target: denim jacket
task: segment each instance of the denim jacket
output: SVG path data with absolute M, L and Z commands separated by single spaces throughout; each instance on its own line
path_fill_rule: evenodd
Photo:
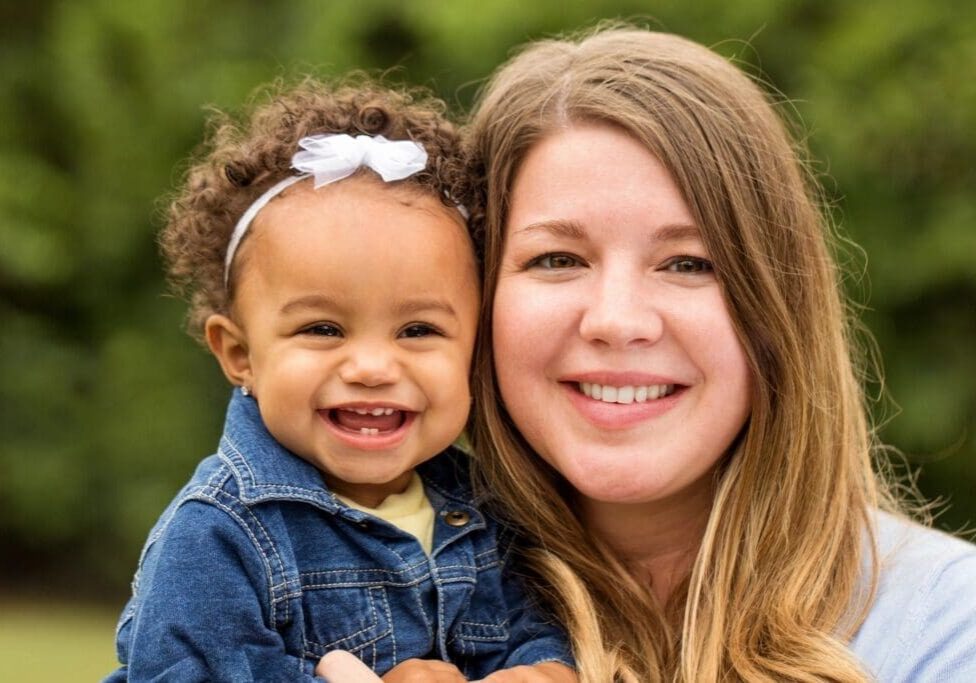
M 417 468 L 436 516 L 432 554 L 428 556 L 414 537 L 377 518 L 344 505 L 326 489 L 318 470 L 279 445 L 263 426 L 256 402 L 234 391 L 217 454 L 206 458 L 153 527 L 140 559 L 132 595 L 120 618 L 116 641 L 120 666 L 106 681 L 311 681 L 318 658 L 334 648 L 352 651 L 380 675 L 407 658 L 438 658 L 452 662 L 468 677 L 476 680 L 500 668 L 550 661 L 572 663 L 562 630 L 540 619 L 507 571 L 496 544 L 496 525 L 473 506 L 464 454 L 451 448 Z

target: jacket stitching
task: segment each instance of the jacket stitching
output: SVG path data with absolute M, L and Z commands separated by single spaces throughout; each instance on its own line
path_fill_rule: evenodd
M 275 594 L 275 587 L 282 585 L 287 585 L 287 581 L 276 584 L 273 579 L 275 573 L 271 560 L 265 551 L 255 531 L 242 516 L 230 505 L 218 499 L 217 495 L 227 498 L 233 503 L 238 501 L 225 491 L 219 489 L 211 493 L 200 491 L 195 499 L 207 501 L 236 520 L 250 539 L 253 547 L 261 558 L 266 572 L 266 583 L 269 600 L 269 617 L 272 625 L 276 630 L 278 625 L 277 612 L 279 599 Z M 266 540 L 275 560 L 280 573 L 284 578 L 285 572 L 284 565 L 267 531 L 253 512 L 245 506 L 242 506 L 245 513 Z M 289 621 L 290 617 L 288 600 L 284 600 L 284 622 Z

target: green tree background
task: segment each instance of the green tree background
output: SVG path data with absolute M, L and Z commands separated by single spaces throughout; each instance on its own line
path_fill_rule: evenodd
M 953 530 L 976 518 L 976 193 L 976 5 L 948 0 L 899 0 L 853 3 L 844 0 L 636 1 L 315 1 L 51 0 L 0 5 L 0 551 L 0 578 L 8 590 L 44 584 L 46 590 L 122 599 L 147 529 L 199 459 L 214 450 L 228 390 L 214 362 L 181 331 L 183 304 L 166 296 L 155 246 L 160 196 L 174 187 L 186 156 L 202 138 L 207 105 L 236 109 L 262 81 L 303 71 L 337 75 L 353 68 L 389 69 L 395 79 L 431 86 L 460 113 L 469 105 L 480 81 L 520 43 L 608 18 L 627 17 L 691 37 L 735 58 L 786 94 L 785 109 L 800 120 L 843 231 L 865 250 L 849 250 L 850 283 L 883 354 L 892 403 L 878 403 L 882 437 L 923 468 L 919 482 L 926 494 L 952 503 L 938 523 Z

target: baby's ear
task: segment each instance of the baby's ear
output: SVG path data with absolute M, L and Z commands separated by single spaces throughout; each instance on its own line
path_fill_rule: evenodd
M 247 387 L 253 386 L 253 378 L 246 337 L 242 329 L 227 316 L 219 314 L 211 314 L 205 322 L 205 335 L 207 343 L 211 351 L 217 359 L 226 377 L 232 384 Z

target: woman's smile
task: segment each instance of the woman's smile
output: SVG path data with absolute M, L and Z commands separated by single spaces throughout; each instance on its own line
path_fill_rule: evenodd
M 580 416 L 597 427 L 611 430 L 628 429 L 645 421 L 662 415 L 674 407 L 687 387 L 674 378 L 661 375 L 637 372 L 588 371 L 581 373 L 572 373 L 559 379 L 568 399 Z
M 672 384 L 632 385 L 620 386 L 583 382 L 579 382 L 579 391 L 590 398 L 608 403 L 628 404 L 635 403 L 643 403 L 649 400 L 653 401 L 674 393 L 676 385 Z
M 565 384 L 570 401 L 582 417 L 597 427 L 610 430 L 619 429 L 627 429 L 662 415 L 674 408 L 680 400 L 686 388 L 679 385 L 665 384 L 643 385 L 639 386 L 629 385 L 620 386 L 580 383 L 580 384 Z

